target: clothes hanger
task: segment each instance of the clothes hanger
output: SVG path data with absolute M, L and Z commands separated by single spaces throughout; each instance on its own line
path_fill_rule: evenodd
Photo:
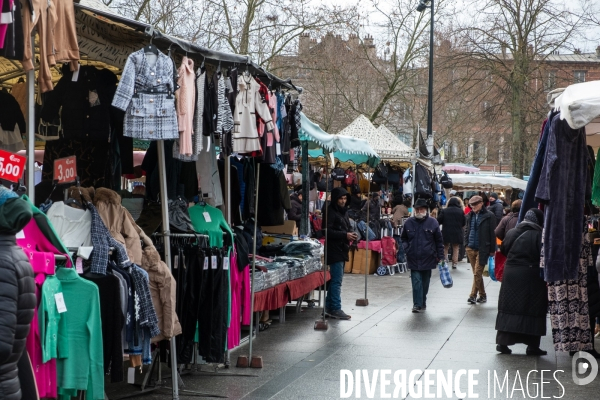
M 197 204 L 201 206 L 206 206 L 206 202 L 204 200 L 203 193 L 201 189 L 199 189 L 198 199 L 198 203 Z
M 152 41 L 154 37 L 154 30 L 152 30 L 152 33 L 150 39 L 149 44 L 142 49 L 145 51 L 143 52 L 147 54 L 151 53 L 150 54 L 158 55 L 158 49 L 154 44 L 153 46 Z

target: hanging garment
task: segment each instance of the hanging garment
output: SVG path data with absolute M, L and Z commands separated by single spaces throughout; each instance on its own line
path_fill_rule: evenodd
M 133 263 L 128 269 L 133 279 L 137 295 L 136 295 L 139 299 L 139 310 L 135 309 L 140 314 L 139 321 L 140 326 L 149 329 L 150 337 L 148 340 L 159 335 L 160 331 L 158 324 L 158 320 L 150 292 L 149 279 L 148 273 L 138 266 Z
M 11 90 L 11 94 L 15 99 L 18 103 L 23 116 L 25 117 L 27 114 L 27 85 L 21 77 L 20 81 L 14 84 Z M 22 123 L 25 124 L 25 119 Z
M 127 349 L 126 330 L 126 323 L 128 316 L 128 294 L 129 288 L 125 279 L 119 272 L 113 269 L 113 270 L 109 272 L 119 280 L 119 290 L 121 309 L 121 313 L 124 322 L 123 327 L 121 333 L 121 347 L 124 353 Z
M 523 201 L 518 220 L 520 223 L 524 218 L 526 212 L 532 208 L 537 208 L 538 204 L 535 200 L 535 195 L 539 182 L 546 154 L 546 149 L 552 120 L 557 113 L 551 113 L 548 119 L 543 122 L 541 133 L 533 163 L 531 168 L 530 175 L 525 192 L 523 196 Z
M 0 129 L 0 149 L 13 153 L 16 153 L 22 150 L 25 150 L 25 147 L 20 130 L 18 125 L 15 125 L 14 130 L 7 131 L 1 128 Z
M 260 190 L 258 194 L 259 198 L 259 206 L 257 213 L 258 224 L 261 226 L 276 226 L 284 224 L 284 209 L 287 210 L 291 209 L 290 198 L 287 192 L 287 185 L 284 174 L 271 168 L 261 168 L 259 186 Z
M 200 234 L 204 234 L 209 236 L 209 246 L 221 248 L 224 244 L 223 240 L 224 232 L 229 233 L 231 239 L 230 243 L 233 243 L 233 233 L 225 220 L 222 212 L 218 209 L 209 205 L 202 205 L 199 203 L 189 209 L 190 217 L 195 231 Z
M 67 247 L 76 248 L 83 246 L 92 246 L 91 230 L 92 220 L 92 213 L 88 210 L 83 210 L 67 206 L 62 201 L 54 203 L 48 211 L 47 215 L 57 233 Z
M 584 240 L 580 249 L 578 274 L 577 279 L 548 282 L 548 289 L 549 309 L 555 351 L 559 352 L 582 351 L 587 351 L 593 348 L 592 342 L 593 338 L 590 328 L 590 321 L 588 305 L 587 278 L 587 269 L 591 262 L 591 250 L 589 241 Z M 544 253 L 549 249 L 544 243 Z
M 146 173 L 146 198 L 155 201 L 159 201 L 160 191 L 160 178 L 158 162 L 158 150 L 156 142 L 151 142 L 150 146 L 145 155 L 141 167 Z M 165 155 L 165 164 L 167 184 L 167 191 L 168 199 L 174 199 L 177 195 L 177 189 L 182 163 L 178 160 L 173 158 L 173 141 L 164 141 Z
M 175 309 L 176 301 L 176 294 L 177 288 L 175 279 L 166 265 L 160 258 L 160 255 L 148 237 L 143 235 L 144 246 L 141 266 L 149 274 L 149 287 L 153 305 L 157 315 L 160 330 L 160 334 L 152 339 L 152 342 L 157 342 L 161 340 L 168 340 L 182 333 L 182 329 Z
M 69 339 L 66 343 L 69 358 L 57 358 L 57 370 L 59 399 L 66 399 L 70 396 L 77 396 L 77 390 L 87 390 L 86 398 L 90 400 L 104 400 L 104 372 L 102 348 L 102 325 L 100 311 L 100 303 L 98 287 L 93 283 L 81 278 L 73 268 L 59 268 L 56 272 L 56 276 L 61 283 L 64 301 L 68 313 L 66 334 Z
M 226 95 L 225 81 L 222 74 L 218 73 L 217 88 L 218 104 L 217 133 L 220 135 L 233 129 L 234 124 L 232 112 L 228 101 Z
M 134 341 L 135 321 L 136 321 L 135 312 L 135 302 L 134 297 L 135 291 L 131 275 L 129 272 L 113 263 L 111 264 L 111 268 L 114 274 L 120 276 L 125 281 L 127 298 L 127 305 L 124 334 L 125 345 L 123 347 L 125 353 L 129 353 L 127 343 Z
M 179 136 L 174 96 L 173 65 L 172 59 L 159 51 L 155 63 L 151 62 L 151 57 L 142 49 L 131 54 L 128 58 L 112 103 L 113 106 L 126 112 L 124 123 L 124 135 L 131 138 L 150 140 L 177 139 Z
M 179 144 L 179 153 L 185 156 L 191 156 L 193 154 L 192 139 L 194 122 L 193 121 L 196 95 L 196 86 L 194 70 L 194 61 L 184 56 L 180 67 L 178 70 L 178 84 L 180 88 L 178 92 L 177 113 L 180 136 L 176 142 Z
M 202 150 L 203 123 L 204 113 L 205 90 L 206 78 L 206 73 L 203 69 L 199 68 L 196 73 L 196 100 L 194 118 L 194 130 L 193 153 L 197 156 Z
M 235 107 L 236 99 L 238 92 L 238 71 L 236 67 L 228 70 L 228 78 L 229 82 L 226 82 L 226 96 L 229 103 L 230 111 L 234 111 Z
M 231 217 L 231 225 L 237 225 L 241 224 L 241 208 L 240 208 L 242 197 L 240 189 L 240 175 L 236 166 L 231 161 L 230 168 L 230 185 L 231 191 L 230 195 Z M 223 188 L 225 186 L 225 160 L 219 159 L 218 163 L 220 182 Z
M 62 76 L 53 91 L 49 92 L 45 99 L 41 114 L 41 119 L 48 123 L 60 118 L 64 138 L 71 139 L 109 141 L 111 133 L 111 125 L 117 124 L 113 119 L 111 104 L 116 89 L 117 79 L 116 75 L 108 69 L 100 69 L 90 66 L 81 66 L 76 73 L 71 72 L 66 64 L 62 69 Z
M 113 247 L 116 254 L 119 265 L 129 264 L 130 262 L 126 250 L 122 244 L 112 237 L 110 233 L 104 224 L 102 219 L 97 210 L 93 204 L 88 204 L 87 206 L 92 215 L 92 222 L 91 229 L 92 243 L 94 248 L 91 255 L 91 272 L 103 275 L 105 275 L 108 263 L 110 247 Z
M 249 266 L 246 262 L 245 266 L 238 256 L 237 247 L 231 252 L 230 265 L 231 303 L 231 314 L 232 316 L 229 328 L 227 332 L 228 339 L 227 342 L 229 350 L 239 345 L 241 336 L 241 325 L 249 325 L 252 313 L 250 309 L 251 301 Z M 238 239 L 236 235 L 236 244 Z
M 592 202 L 596 207 L 600 207 L 600 157 L 597 157 L 595 166 L 594 171 L 593 181 L 592 198 Z
M 223 194 L 218 171 L 216 152 L 215 146 L 211 142 L 211 138 L 209 137 L 203 136 L 203 150 L 199 155 L 196 164 L 196 168 L 199 173 L 199 185 L 204 197 L 205 201 L 215 207 L 223 206 Z
M 12 21 L 7 27 L 6 36 L 4 40 L 4 47 L 2 48 L 0 39 L 0 57 L 13 60 L 19 61 L 23 59 L 24 52 L 23 35 L 23 25 L 21 17 L 21 1 L 14 1 L 11 15 Z
M 50 64 L 54 65 L 59 62 L 70 62 L 73 69 L 80 57 L 76 27 L 74 0 L 61 0 L 52 2 L 52 7 L 54 10 L 49 10 L 49 16 L 54 11 L 56 20 L 54 24 L 49 27 L 53 29 L 52 46 L 48 51 Z
M 268 131 L 272 131 L 274 127 L 267 104 L 263 100 L 259 92 L 260 85 L 250 76 L 245 74 L 238 78 L 238 88 L 239 92 L 236 99 L 236 105 L 234 115 L 234 120 L 233 151 L 241 154 L 258 155 L 261 151 L 259 140 L 259 133 L 257 130 L 255 114 L 258 114 L 266 124 Z
M 0 114 L 0 126 L 3 131 L 14 131 L 17 125 L 20 133 L 26 133 L 26 124 L 25 119 L 19 104 L 14 96 L 4 91 L 0 91 L 0 108 L 2 111 Z
M 45 142 L 45 148 L 42 175 L 42 181 L 53 181 L 53 170 L 54 160 L 61 158 L 77 155 L 77 174 L 80 178 L 80 182 L 81 186 L 105 187 L 111 187 L 112 177 L 111 168 L 112 170 L 111 160 L 109 155 L 111 144 L 107 141 L 101 141 L 60 139 Z
M 24 44 L 24 51 L 21 63 L 25 71 L 29 71 L 34 70 L 35 58 L 35 50 L 32 46 L 32 41 L 24 39 L 30 38 L 34 30 L 36 30 L 39 38 L 39 63 L 38 84 L 41 94 L 53 89 L 51 67 L 55 65 L 49 62 L 52 50 L 52 31 L 55 26 L 49 26 L 49 22 L 56 22 L 56 18 L 48 18 L 48 11 L 50 7 L 48 1 L 35 0 L 22 2 L 23 9 L 21 13 Z
M 111 383 L 123 382 L 123 359 L 122 336 L 123 327 L 125 322 L 122 312 L 121 305 L 120 286 L 119 279 L 111 274 L 102 275 L 91 273 L 82 274 L 83 278 L 94 283 L 98 287 L 100 303 L 100 311 L 102 327 L 102 341 L 103 353 L 104 373 L 111 376 Z
M 129 212 L 121 204 L 121 198 L 117 193 L 109 189 L 103 188 L 98 188 L 95 193 L 93 201 L 96 208 L 111 236 L 125 247 L 129 260 L 134 263 L 139 265 L 142 261 L 142 253 L 140 237 L 137 231 L 135 223 Z
M 536 199 L 546 204 L 545 213 L 544 245 L 545 251 L 545 280 L 548 282 L 577 279 L 579 264 L 579 250 L 581 246 L 581 232 L 584 222 L 584 202 L 591 197 L 590 179 L 587 175 L 588 155 L 584 129 L 575 130 L 571 129 L 566 120 L 561 120 L 559 116 L 555 116 L 551 123 L 545 159 L 536 193 Z M 569 190 L 563 189 L 569 186 Z

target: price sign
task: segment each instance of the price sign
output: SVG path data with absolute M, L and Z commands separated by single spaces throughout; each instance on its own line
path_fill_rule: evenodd
M 18 182 L 22 176 L 25 168 L 26 161 L 26 157 L 15 154 L 2 150 L 0 150 L 0 178 L 12 182 Z
M 64 158 L 54 160 L 54 180 L 59 182 L 58 184 L 70 183 L 75 181 L 77 176 L 76 161 L 76 156 L 72 156 Z

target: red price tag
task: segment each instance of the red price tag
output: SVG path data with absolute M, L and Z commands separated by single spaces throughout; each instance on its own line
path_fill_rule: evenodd
M 61 184 L 73 182 L 76 180 L 77 175 L 76 160 L 76 156 L 72 156 L 64 158 L 54 160 L 54 180 Z
M 13 182 L 18 182 L 22 176 L 25 169 L 26 161 L 26 157 L 15 154 L 2 150 L 0 150 L 0 179 L 2 179 Z

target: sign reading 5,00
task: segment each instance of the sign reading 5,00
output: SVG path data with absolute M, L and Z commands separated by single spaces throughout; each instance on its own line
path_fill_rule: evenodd
M 64 158 L 54 160 L 54 180 L 59 184 L 74 182 L 77 176 L 76 159 L 76 155 Z
M 2 150 L 0 150 L 0 179 L 2 179 L 13 182 L 18 182 L 22 176 L 25 168 L 26 161 L 26 157 L 15 154 Z

